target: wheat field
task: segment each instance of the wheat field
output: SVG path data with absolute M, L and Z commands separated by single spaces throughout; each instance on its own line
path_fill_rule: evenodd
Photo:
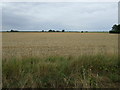
M 40 33 L 35 33 L 19 32 L 15 33 L 8 32 L 2 34 L 2 74 L 3 88 L 119 88 L 120 86 L 120 72 L 119 70 L 120 62 L 118 59 L 118 35 L 116 34 L 102 33 L 66 33 L 68 32 L 60 33 L 46 33 L 48 32 Z
M 70 33 L 3 33 L 2 38 L 3 59 L 4 58 L 17 57 L 22 58 L 20 57 L 33 56 L 37 56 L 39 57 L 53 55 L 73 55 L 90 54 L 100 53 L 111 54 L 116 54 L 118 49 L 118 35 L 111 34 L 107 33 Z

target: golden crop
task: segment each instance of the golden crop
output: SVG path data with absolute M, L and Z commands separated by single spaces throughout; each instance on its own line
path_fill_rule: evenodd
M 17 58 L 33 56 L 41 57 L 45 56 L 56 55 L 74 55 L 91 54 L 99 53 L 108 54 L 116 54 L 118 50 L 118 36 L 117 34 L 101 33 L 3 33 L 2 36 L 2 47 L 3 51 L 2 52 L 3 58 L 17 57 Z

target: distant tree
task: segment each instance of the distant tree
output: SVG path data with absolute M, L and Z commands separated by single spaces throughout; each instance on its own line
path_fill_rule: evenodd
M 14 30 L 11 30 L 11 32 L 14 32 Z
M 52 30 L 52 32 L 57 32 L 54 30 Z
M 65 30 L 62 30 L 62 32 L 65 32 Z
M 60 32 L 58 29 L 56 32 Z
M 44 32 L 44 30 L 41 31 Z
M 12 30 L 9 32 L 19 32 L 16 30 Z
M 120 24 L 118 25 L 114 24 L 116 25 L 113 25 L 112 30 L 109 31 L 109 33 L 120 33 Z
M 53 32 L 51 29 L 47 32 Z
M 116 29 L 120 30 L 120 24 L 116 27 L 119 27 Z
M 113 24 L 112 30 L 117 30 L 118 28 L 119 27 L 115 24 L 114 26 Z

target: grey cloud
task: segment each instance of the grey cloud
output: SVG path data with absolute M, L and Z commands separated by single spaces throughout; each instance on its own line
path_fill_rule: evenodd
M 78 3 L 74 2 L 70 3 L 57 3 L 53 2 L 41 3 L 43 2 L 36 3 L 30 2 L 22 3 L 18 2 L 16 3 L 4 3 L 3 6 L 2 18 L 3 20 L 2 25 L 3 23 L 3 30 L 9 30 L 15 28 L 15 29 L 26 30 L 37 30 L 46 29 L 44 30 L 53 29 L 57 29 L 76 30 L 82 30 L 80 29 L 89 30 L 106 30 L 111 29 L 111 27 L 112 25 L 117 23 L 117 12 L 117 3 L 105 3 L 107 2 L 101 3 L 91 3 L 93 2 L 85 3 L 86 2 Z

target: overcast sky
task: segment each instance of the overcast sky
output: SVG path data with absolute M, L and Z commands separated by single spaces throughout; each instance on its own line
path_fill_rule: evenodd
M 116 2 L 75 2 L 43 2 L 23 2 L 25 3 L 19 2 L 5 2 L 7 3 L 3 3 L 2 12 L 2 30 L 9 30 L 13 29 L 20 30 L 50 30 L 48 29 L 61 30 L 63 29 L 68 30 L 91 30 L 108 30 L 106 31 L 110 30 L 113 24 L 117 24 L 118 22 L 118 3 Z

